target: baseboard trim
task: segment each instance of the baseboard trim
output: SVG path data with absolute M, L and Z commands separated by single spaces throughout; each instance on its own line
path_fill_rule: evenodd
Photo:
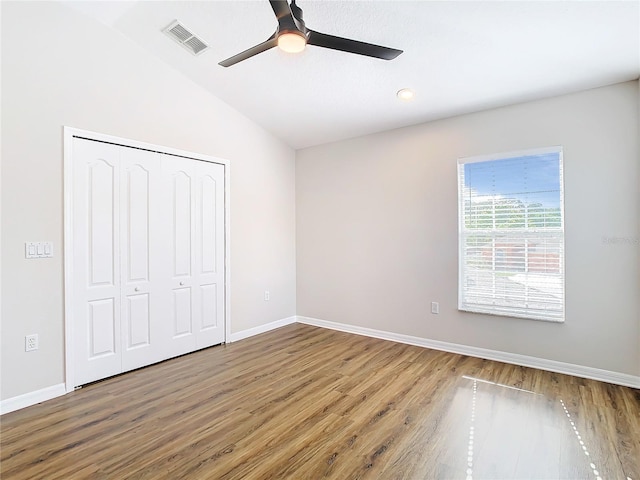
M 296 323 L 298 317 L 292 316 L 283 319 L 277 320 L 272 322 L 248 329 L 239 332 L 233 333 L 230 336 L 229 343 L 231 343 L 247 338 L 279 328 L 291 324 Z
M 493 350 L 434 340 L 391 332 L 356 326 L 323 320 L 309 317 L 297 316 L 297 322 L 309 325 L 386 340 L 475 357 L 565 374 L 640 389 L 640 376 L 637 376 L 605 370 L 535 357 Z
M 454 353 L 560 373 L 640 389 L 640 376 L 632 375 L 535 357 L 475 347 L 434 340 L 391 332 L 356 326 L 302 316 L 293 316 L 231 334 L 229 341 L 231 343 L 295 323 L 299 323 L 360 335 Z M 55 385 L 0 401 L 0 415 L 31 406 L 66 394 L 65 383 Z
M 64 395 L 68 393 L 64 383 L 48 387 L 11 398 L 0 401 L 0 415 L 24 408 Z M 229 341 L 230 343 L 254 336 L 278 328 L 291 324 L 296 323 L 296 317 L 292 316 L 256 327 L 231 334 Z
M 0 415 L 28 407 L 66 394 L 65 383 L 61 383 L 56 385 L 55 385 L 31 392 L 7 399 L 0 401 Z

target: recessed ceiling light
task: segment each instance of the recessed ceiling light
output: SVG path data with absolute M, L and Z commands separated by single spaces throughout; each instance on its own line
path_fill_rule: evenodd
M 408 88 L 404 88 L 400 90 L 396 94 L 399 99 L 406 101 L 409 101 L 414 99 L 415 95 L 414 91 Z

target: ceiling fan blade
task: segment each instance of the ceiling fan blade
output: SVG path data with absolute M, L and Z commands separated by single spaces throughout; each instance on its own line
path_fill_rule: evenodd
M 269 0 L 274 13 L 279 20 L 284 17 L 293 15 L 292 14 L 288 1 L 286 0 Z
M 269 0 L 278 21 L 278 30 L 279 32 L 291 30 L 296 30 L 303 33 L 306 31 L 302 17 L 302 11 L 295 4 L 294 0 L 290 6 L 287 0 Z
M 309 29 L 308 44 L 341 51 L 373 57 L 381 59 L 390 60 L 395 58 L 404 51 L 368 43 L 325 34 L 310 30 Z
M 218 64 L 224 67 L 228 67 L 240 62 L 274 47 L 277 45 L 276 35 L 274 33 L 268 40 L 246 50 L 223 61 Z

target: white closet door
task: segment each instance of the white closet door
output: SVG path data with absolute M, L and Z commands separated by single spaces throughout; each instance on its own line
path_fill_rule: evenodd
M 75 385 L 80 385 L 223 342 L 224 338 L 225 301 L 224 166 L 145 150 L 75 138 L 73 142 L 74 314 L 74 347 Z
M 224 166 L 200 161 L 190 161 L 164 154 L 163 167 L 171 204 L 169 208 L 171 215 L 167 237 L 170 242 L 169 296 L 171 304 L 168 310 L 171 314 L 169 337 L 173 356 L 224 342 L 224 334 Z
M 73 189 L 74 201 L 73 209 L 74 223 L 74 350 L 76 386 L 121 372 L 120 329 L 121 298 L 120 293 L 120 218 L 120 185 L 119 166 L 120 148 L 113 145 L 75 138 L 73 142 L 74 156 Z
M 193 281 L 195 292 L 194 296 L 196 313 L 196 347 L 201 348 L 222 343 L 224 339 L 224 320 L 225 316 L 224 307 L 224 273 L 225 269 L 224 258 L 224 165 L 205 162 L 197 162 L 195 171 L 196 185 L 196 264 Z
M 163 272 L 162 264 L 165 260 L 164 252 L 166 248 L 162 225 L 167 211 L 162 190 L 162 176 L 159 153 L 130 148 L 121 148 L 121 200 L 120 205 L 121 259 L 121 291 L 122 295 L 121 316 L 122 334 L 121 338 L 122 352 L 122 370 L 127 371 L 165 359 L 162 322 L 167 313 L 164 309 Z
M 169 299 L 168 311 L 169 317 L 165 325 L 165 335 L 170 356 L 180 355 L 196 349 L 196 336 L 195 323 L 193 274 L 195 269 L 195 226 L 196 222 L 195 207 L 195 193 L 196 183 L 194 162 L 163 154 L 162 166 L 164 179 L 165 191 L 170 203 L 165 224 L 166 236 L 169 240 L 169 248 L 167 257 L 167 295 Z

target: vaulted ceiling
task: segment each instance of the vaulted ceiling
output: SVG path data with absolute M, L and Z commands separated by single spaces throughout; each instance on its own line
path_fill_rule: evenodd
M 123 34 L 259 124 L 296 149 L 475 111 L 631 80 L 640 77 L 640 1 L 402 1 L 298 0 L 308 27 L 321 32 L 405 50 L 397 59 L 387 61 L 311 46 L 299 54 L 287 54 L 275 48 L 226 69 L 217 63 L 269 38 L 278 24 L 268 1 L 235 1 L 190 1 L 64 2 Z M 176 19 L 211 46 L 197 57 L 161 32 Z M 415 90 L 414 101 L 399 101 L 395 92 L 405 87 Z

